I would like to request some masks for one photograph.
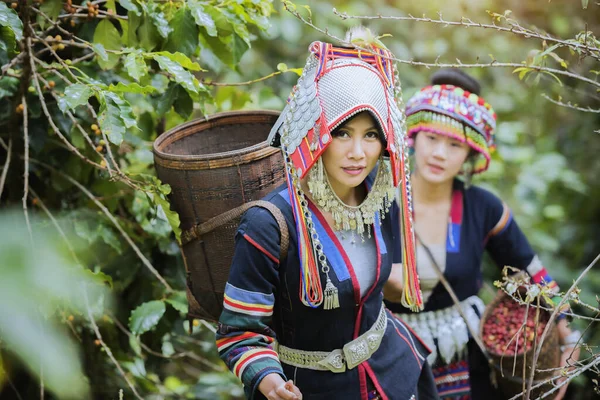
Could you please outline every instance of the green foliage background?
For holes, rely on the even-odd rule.
[[[109,291],[94,301],[94,323],[81,303],[75,307],[52,293],[44,298],[48,307],[32,318],[41,327],[52,325],[53,330],[35,329],[30,340],[37,343],[52,335],[65,339],[81,361],[81,367],[73,363],[73,357],[61,359],[86,376],[85,385],[64,391],[67,382],[53,383],[43,371],[53,365],[14,350],[9,336],[24,326],[0,321],[0,397],[5,398],[39,398],[39,374],[46,377],[46,397],[115,399],[136,397],[107,352],[111,354],[141,398],[240,399],[243,390],[218,359],[211,325],[202,321],[194,323],[189,336],[184,289],[185,275],[174,232],[179,221],[166,202],[169,189],[154,178],[151,143],[161,133],[188,120],[215,112],[248,108],[281,109],[297,76],[293,69],[303,67],[310,42],[328,39],[287,12],[281,3],[261,0],[189,1],[108,0],[99,2],[47,0],[40,2],[19,1],[13,12],[10,2],[0,2],[0,138],[13,146],[1,201],[4,206],[22,207],[24,164],[23,114],[16,109],[25,97],[28,115],[29,196],[26,200],[33,230],[46,233],[34,243],[47,243]],[[551,75],[529,72],[520,78],[511,68],[472,68],[468,71],[482,82],[484,96],[498,112],[497,150],[490,170],[476,182],[498,193],[509,205],[548,269],[565,290],[600,250],[600,161],[599,113],[571,110],[548,101],[542,95],[598,110],[600,97],[596,87],[575,79],[561,77],[561,85]],[[534,39],[489,29],[457,27],[416,21],[371,20],[362,22],[379,32],[393,35],[383,40],[400,59],[430,62],[469,63],[510,62],[564,68],[598,81],[599,61]],[[498,24],[507,24],[506,17],[564,39],[574,39],[584,30],[591,32],[585,37],[598,49],[600,6],[594,2],[578,4],[571,1],[529,2],[506,0],[399,2],[377,0],[372,2],[344,1],[297,3],[297,10],[336,36],[343,36],[346,28],[361,21],[340,19],[331,12],[333,7],[350,15],[423,16],[460,21],[462,16],[476,22],[492,23],[490,10],[499,14]],[[0,271],[10,271],[24,289],[1,299],[3,307],[36,299],[36,286],[28,283],[45,266],[61,271],[66,263],[51,257],[31,268],[8,257]],[[27,226],[20,210],[14,210],[13,217],[3,219],[0,231],[3,254],[26,255],[29,250],[8,238],[28,243],[28,230],[4,228]],[[427,82],[432,69],[402,63],[399,68],[405,100]],[[597,305],[600,271],[595,267],[580,286],[582,300]],[[571,384],[570,398],[584,399],[593,397],[593,373]],[[33,75],[27,52],[28,36],[37,59]],[[258,79],[276,72],[272,78],[244,86],[221,85]],[[588,343],[598,345],[600,339],[593,325],[586,335]],[[74,41],[52,24],[58,20],[62,28],[83,40]],[[499,277],[496,268],[486,264],[489,281]],[[0,146],[0,165],[6,165],[7,149]],[[70,244],[55,240],[59,226]],[[99,4],[98,13],[89,14],[89,4]],[[28,33],[29,20],[38,38]],[[44,209],[59,219],[53,224]],[[125,234],[139,248],[137,252],[125,238]],[[575,321],[582,330],[589,325]]]

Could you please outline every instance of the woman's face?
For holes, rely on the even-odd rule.
[[[430,183],[442,183],[455,178],[459,173],[470,152],[470,147],[468,144],[447,136],[426,132],[419,132],[416,136],[414,144],[415,155],[416,173]]]
[[[332,134],[332,141],[323,154],[323,163],[333,190],[339,195],[343,195],[349,189],[354,188],[362,183],[375,166],[383,150],[383,145],[380,139],[378,127],[372,116],[367,112],[361,112],[338,128]]]

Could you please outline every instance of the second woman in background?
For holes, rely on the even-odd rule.
[[[441,283],[435,268],[434,260],[461,303],[463,314],[471,327],[477,330],[484,304],[477,294],[482,286],[482,256],[486,250],[499,268],[508,265],[527,272],[535,283],[556,286],[513,218],[511,211],[505,203],[490,192],[470,184],[470,175],[485,171],[489,165],[496,119],[493,109],[479,94],[480,88],[478,82],[468,75],[456,69],[438,71],[432,78],[432,85],[424,88],[409,100],[407,107],[408,137],[413,140],[415,167],[412,177],[414,220],[417,237],[417,263],[426,311],[413,315],[397,303],[388,303],[388,307],[410,324],[434,351],[429,357],[440,396],[444,399],[499,399],[504,397],[490,384],[490,370],[486,359],[470,335],[464,320],[456,309],[449,293]],[[395,266],[385,289],[386,299],[398,302],[402,296],[402,270]],[[578,340],[578,332],[572,333],[563,318],[558,324],[561,344],[569,346]],[[457,175],[463,175],[463,181],[457,179]]]

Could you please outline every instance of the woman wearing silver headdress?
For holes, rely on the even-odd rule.
[[[380,46],[362,41],[361,50],[339,47],[323,42],[313,42],[304,70],[270,136],[273,145],[281,146],[287,167],[287,184],[265,198],[283,213],[291,235],[287,257],[280,259],[280,230],[270,212],[256,208],[247,212],[241,221],[236,238],[236,247],[217,334],[217,347],[222,358],[243,383],[248,398],[289,399],[437,399],[437,394],[426,359],[429,350],[404,324],[383,307],[382,288],[390,273],[394,249],[404,249],[406,285],[411,289],[402,301],[406,306],[417,310],[421,304],[417,278],[414,273],[409,188],[406,174],[404,136],[405,117],[397,102],[400,87],[389,51]],[[391,230],[400,214],[405,218],[403,241]],[[397,185],[404,193],[400,208],[392,201]]]

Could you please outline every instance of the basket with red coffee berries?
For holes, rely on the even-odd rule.
[[[487,351],[493,361],[496,378],[501,389],[506,396],[513,396],[523,391],[523,376],[529,378],[531,371],[534,353],[539,344],[550,315],[549,311],[536,306],[536,299],[528,305],[521,303],[503,291],[499,291],[496,297],[486,308],[481,320],[480,334]],[[551,377],[555,372],[546,370],[557,368],[560,362],[560,355],[557,329],[554,323],[544,341],[535,368],[534,385]],[[543,385],[533,393],[541,393],[548,390],[549,386]],[[526,291],[522,289],[515,292],[517,298]]]

